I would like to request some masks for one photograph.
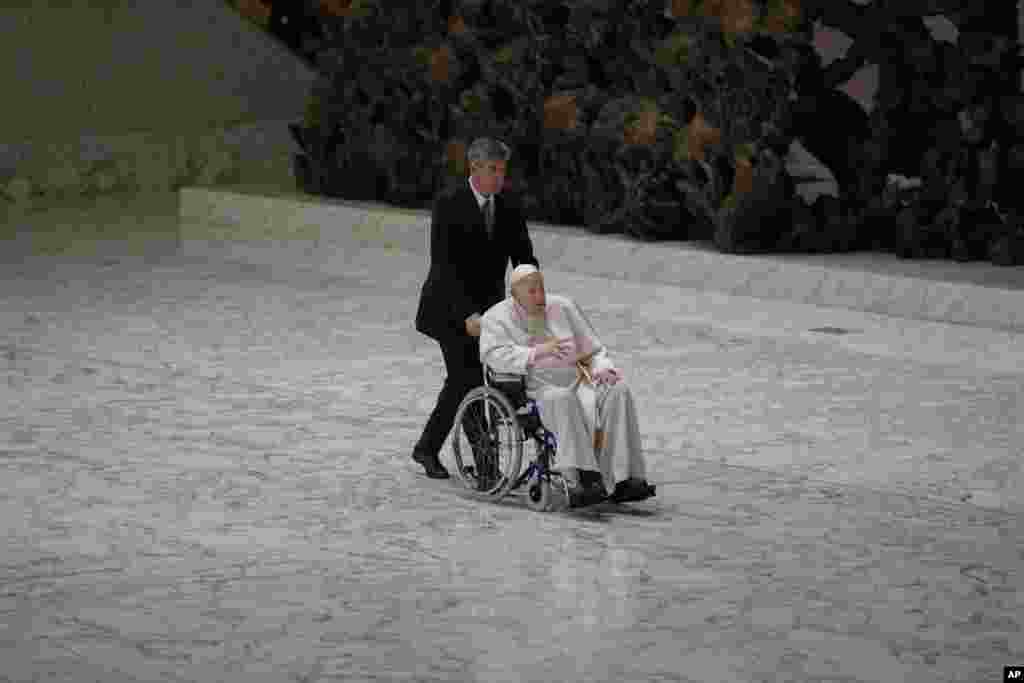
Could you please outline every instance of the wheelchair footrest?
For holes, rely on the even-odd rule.
[[[596,505],[608,500],[608,494],[599,481],[596,483],[582,483],[577,486],[569,486],[569,508],[584,508],[590,505]]]
[[[608,499],[608,495],[599,472],[581,471],[579,485],[569,488],[569,498],[570,508],[583,507],[599,503]]]
[[[585,507],[599,503],[607,500],[607,493],[602,489],[576,487],[570,489],[569,500],[569,504],[571,508]]]

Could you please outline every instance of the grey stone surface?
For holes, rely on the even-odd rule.
[[[342,254],[265,257],[266,263],[229,262],[167,242],[139,254],[104,251],[57,257],[28,254],[5,265],[0,283],[0,525],[0,681],[415,681],[964,681],[998,681],[1003,664],[1024,662],[1022,407],[1024,344],[1022,334],[600,278],[546,268],[549,289],[573,295],[585,307],[632,385],[657,498],[643,503],[563,514],[533,514],[517,496],[496,505],[472,501],[451,482],[429,481],[408,457],[443,379],[440,353],[410,324],[425,264],[422,255],[371,247]],[[849,334],[810,332],[843,327]]]
[[[597,236],[575,227],[530,224],[536,252],[544,267],[615,280],[669,285],[774,300],[795,301],[910,318],[995,327],[1024,332],[1024,268],[931,261],[906,261],[890,255],[868,253],[819,256],[751,256],[723,254],[706,245],[672,242],[645,243],[620,235]],[[251,261],[316,257],[321,267],[330,268],[333,255],[372,246],[427,254],[429,238],[429,212],[398,209],[380,204],[314,198],[262,184],[212,188],[182,188],[181,197],[182,234],[197,254],[208,253],[213,240],[224,255]]]

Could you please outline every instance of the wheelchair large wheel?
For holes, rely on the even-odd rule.
[[[458,407],[452,432],[452,447],[456,476],[466,488],[478,495],[495,500],[502,498],[511,490],[519,478],[526,437],[517,420],[513,406],[501,392],[482,385],[470,391]]]

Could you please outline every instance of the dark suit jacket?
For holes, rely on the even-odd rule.
[[[539,268],[520,204],[515,197],[502,192],[495,196],[495,223],[492,239],[487,238],[484,215],[468,182],[463,180],[439,194],[434,204],[431,221],[430,270],[422,288],[415,324],[418,331],[437,340],[465,334],[465,319],[476,313],[483,314],[487,309],[505,298],[504,277],[510,258],[514,267],[524,263],[531,263]]]

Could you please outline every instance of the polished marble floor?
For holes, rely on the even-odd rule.
[[[344,270],[326,273],[185,257],[170,243],[145,252],[28,257],[0,274],[0,525],[0,681],[693,681],[969,682],[999,680],[1003,664],[1024,663],[1024,427],[1024,338],[1010,333],[549,272],[548,290],[573,295],[590,315],[634,389],[656,498],[642,503],[548,515],[531,512],[516,498],[497,504],[475,503],[449,482],[430,481],[407,457],[443,380],[439,350],[410,326],[424,266],[414,254],[368,249],[351,255]]]

